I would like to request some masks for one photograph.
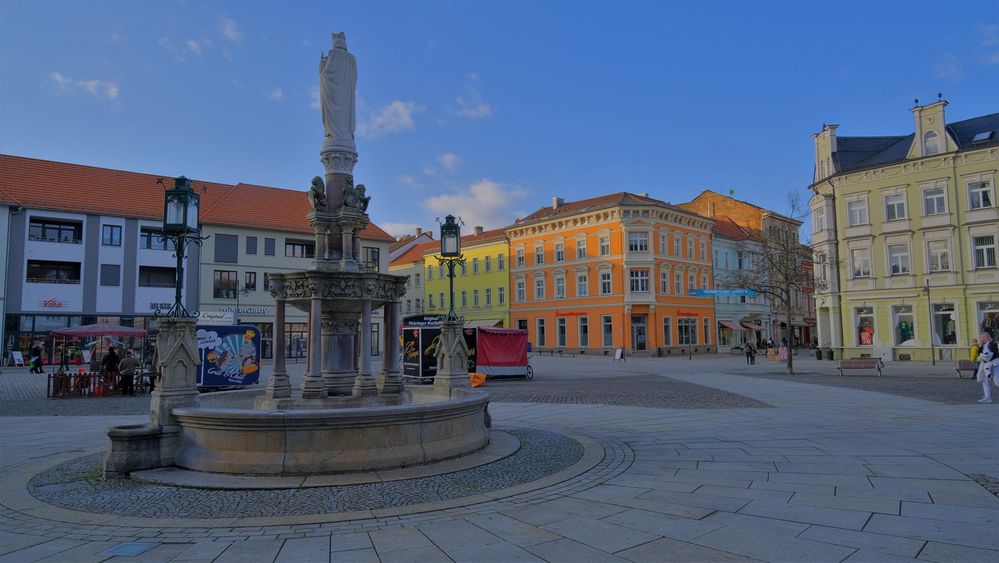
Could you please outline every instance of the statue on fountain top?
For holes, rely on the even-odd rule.
[[[321,55],[319,71],[320,79],[320,103],[325,135],[323,149],[341,148],[356,154],[356,148],[354,136],[355,128],[355,94],[357,79],[357,67],[355,57],[347,51],[345,33],[333,33],[333,48],[325,55]]]

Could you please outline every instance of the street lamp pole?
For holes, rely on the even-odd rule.
[[[931,351],[931,361],[933,366],[936,366],[935,351],[935,346],[933,338],[933,319],[932,310],[931,293],[929,279],[926,279],[923,291],[927,296],[928,326],[928,333]]]
[[[441,256],[437,257],[439,263],[447,265],[449,284],[449,311],[446,318],[451,322],[460,319],[454,308],[454,279],[456,266],[464,264],[465,260],[461,253],[460,229],[461,221],[452,215],[447,215],[443,224],[438,221],[441,225]]]
[[[200,197],[192,188],[190,180],[182,176],[175,179],[174,187],[165,191],[164,200],[163,234],[159,235],[160,240],[168,239],[173,242],[176,259],[175,303],[165,316],[174,317],[192,317],[182,302],[182,294],[184,275],[184,261],[187,245],[192,244],[201,246],[208,237],[200,235],[199,207]],[[156,182],[162,184],[162,178]]]

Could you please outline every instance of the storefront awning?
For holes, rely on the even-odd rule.
[[[742,322],[742,326],[745,328],[751,329],[756,331],[758,332],[762,331],[762,326],[757,325],[753,323]]]
[[[792,321],[791,324],[792,327],[804,327],[811,326],[810,324],[802,321]]]
[[[736,323],[732,321],[726,320],[719,320],[718,322],[719,324],[732,330],[739,331],[743,330],[743,327]]]
[[[502,319],[483,319],[479,320],[470,320],[465,323],[465,328],[490,327],[495,327],[502,323]]]

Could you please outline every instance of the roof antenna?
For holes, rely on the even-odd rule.
[[[736,190],[735,189],[731,189],[730,188],[729,193],[730,196],[734,196],[736,192]]]
[[[914,104],[918,106],[919,102],[919,100],[918,98],[914,98]]]
[[[938,92],[937,95],[938,99],[942,99],[942,93]]]

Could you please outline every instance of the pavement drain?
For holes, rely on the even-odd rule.
[[[193,489],[138,483],[126,479],[105,481],[92,478],[104,457],[103,453],[88,455],[55,466],[34,476],[28,484],[28,491],[41,501],[67,509],[94,513],[153,518],[221,518],[323,514],[406,506],[450,500],[497,490],[535,481],[569,467],[582,457],[584,448],[578,441],[559,433],[544,430],[523,428],[503,428],[520,440],[521,448],[510,456],[482,466],[424,478],[346,486],[264,490],[221,490]]]

